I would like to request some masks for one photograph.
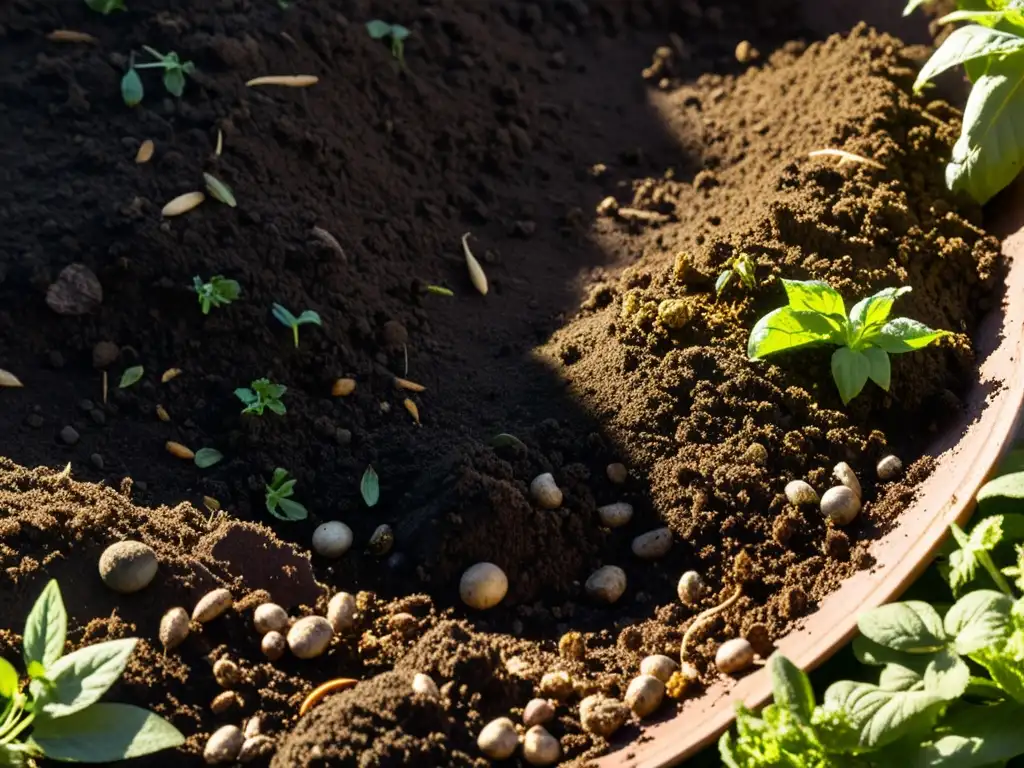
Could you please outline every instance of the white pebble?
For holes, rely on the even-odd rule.
[[[879,479],[885,481],[892,480],[899,476],[902,471],[903,467],[901,460],[896,455],[887,455],[880,460],[876,467],[876,472]]]
[[[218,588],[206,594],[196,605],[192,614],[192,620],[202,623],[206,623],[219,616],[232,606],[233,600],[231,593],[226,588]]]
[[[433,698],[439,698],[440,694],[438,687],[431,677],[422,673],[416,673],[413,678],[411,686],[413,693]]]
[[[461,600],[470,607],[479,610],[486,610],[499,604],[506,595],[508,588],[508,580],[504,572],[496,564],[485,562],[473,565],[464,572],[461,578],[459,588]]]
[[[555,707],[549,700],[541,698],[534,698],[529,701],[524,709],[523,718],[523,725],[528,728],[537,725],[541,725],[548,722],[554,718],[556,711]]]
[[[332,597],[328,604],[327,613],[327,618],[335,632],[339,633],[354,626],[357,609],[357,604],[354,596],[346,592],[339,592]]]
[[[329,558],[339,558],[351,547],[353,540],[353,534],[349,526],[339,521],[331,521],[322,524],[315,529],[312,539],[312,547],[317,554]]]
[[[277,631],[272,631],[265,634],[261,641],[261,650],[268,660],[272,662],[278,660],[284,655],[287,645],[284,635]]]
[[[259,634],[264,635],[268,632],[273,631],[281,632],[288,627],[289,619],[287,612],[279,605],[272,603],[265,603],[258,606],[254,612],[254,627]]]
[[[835,465],[833,472],[834,477],[843,485],[849,488],[856,495],[858,499],[862,499],[862,491],[860,483],[850,465],[845,462],[840,462]]]
[[[237,758],[239,762],[245,764],[267,755],[273,750],[273,740],[264,735],[258,735],[246,739]]]
[[[608,565],[598,569],[589,576],[585,584],[585,591],[593,599],[610,604],[615,603],[626,590],[626,575],[623,569],[616,566]]]
[[[643,674],[633,679],[630,683],[625,694],[625,702],[638,717],[643,718],[651,714],[660,706],[664,696],[665,690],[664,682],[655,676]]]
[[[310,659],[320,655],[325,651],[333,636],[333,629],[330,623],[324,618],[320,616],[307,616],[296,621],[287,634],[287,643],[294,656],[301,659]]]
[[[481,731],[477,739],[477,746],[485,756],[492,760],[504,760],[512,756],[518,746],[518,735],[512,721],[506,717],[501,717],[489,722]]]
[[[678,664],[670,657],[658,654],[649,656],[642,660],[640,667],[641,676],[653,676],[665,684],[671,676],[678,669]]]
[[[546,696],[561,700],[568,698],[573,692],[573,687],[570,675],[564,671],[560,670],[543,674],[538,687],[538,693],[542,696]]]
[[[860,499],[852,490],[844,485],[833,487],[826,491],[821,500],[820,506],[821,512],[826,518],[835,524],[841,526],[850,523],[857,515],[861,507]]]
[[[687,571],[682,574],[677,586],[677,594],[681,602],[685,605],[692,607],[698,604],[705,591],[705,586],[700,574],[695,571]]]
[[[750,643],[745,638],[734,638],[723,643],[716,652],[715,663],[718,670],[725,674],[732,674],[742,671],[751,665],[754,659],[754,652]]]
[[[789,503],[796,506],[816,504],[820,501],[819,496],[812,486],[803,480],[794,480],[785,485],[785,494]]]
[[[633,506],[625,502],[618,502],[598,507],[597,512],[600,520],[603,525],[610,528],[615,528],[623,526],[629,523],[633,515],[634,511]]]
[[[543,473],[535,478],[531,483],[530,488],[530,492],[533,499],[544,509],[556,509],[561,506],[563,499],[563,493],[558,487],[551,473]]]
[[[633,539],[631,548],[634,554],[640,558],[649,560],[658,559],[667,554],[672,544],[672,534],[669,528],[663,527],[640,535]]]
[[[628,469],[621,463],[611,463],[606,468],[606,473],[609,480],[615,484],[624,484],[628,478]]]
[[[189,617],[184,608],[176,607],[169,610],[161,619],[158,636],[165,650],[170,650],[181,644],[187,637],[190,630]]]
[[[204,760],[208,765],[231,763],[235,761],[244,743],[244,737],[240,729],[234,725],[224,725],[211,735],[204,748]]]
[[[245,724],[243,731],[245,738],[252,738],[262,734],[262,719],[257,715],[249,719]]]
[[[618,700],[606,697],[601,694],[594,694],[584,698],[580,703],[579,709],[581,724],[584,730],[607,739],[626,723],[630,715],[630,708]]]
[[[528,730],[524,737],[523,748],[523,756],[526,762],[535,766],[549,766],[557,762],[561,755],[561,748],[558,740],[553,736],[541,725],[535,725]]]

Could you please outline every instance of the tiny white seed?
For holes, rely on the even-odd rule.
[[[242,680],[242,672],[238,665],[229,659],[222,659],[216,661],[213,667],[213,674],[216,681],[221,687],[230,689],[236,687]]]
[[[508,589],[508,580],[504,572],[496,564],[484,562],[473,565],[464,572],[460,580],[459,590],[462,601],[470,607],[479,610],[486,610],[498,605],[505,596]]]
[[[581,724],[584,730],[607,739],[626,723],[630,715],[630,710],[628,706],[616,699],[606,697],[600,694],[594,694],[584,698],[580,703],[579,709]]]
[[[331,521],[322,524],[315,529],[312,539],[312,546],[315,552],[323,557],[334,558],[341,557],[352,546],[353,534],[349,526],[339,521]]]
[[[204,760],[208,765],[231,763],[235,761],[244,743],[244,738],[240,729],[234,725],[225,725],[220,728],[209,737],[204,749]]]
[[[557,671],[545,673],[540,680],[537,691],[540,696],[553,698],[557,700],[563,700],[569,697],[573,692],[573,687],[571,677],[566,671]]]
[[[416,673],[412,681],[412,689],[413,693],[433,698],[438,698],[440,694],[438,687],[431,677],[422,673]]]
[[[794,480],[785,485],[785,494],[789,503],[796,506],[816,504],[819,503],[819,496],[812,486],[803,480]]]
[[[892,480],[899,476],[902,471],[903,467],[901,460],[896,455],[887,455],[880,460],[876,467],[876,472],[879,479],[885,481]]]
[[[512,756],[518,746],[518,735],[512,721],[506,717],[501,717],[491,721],[484,726],[477,738],[477,746],[486,757],[492,760],[504,760]]]
[[[301,659],[310,659],[320,655],[325,651],[333,636],[333,629],[330,623],[325,618],[318,616],[307,616],[295,622],[290,629],[287,635],[287,644],[294,655]]]
[[[540,724],[530,727],[524,737],[523,746],[523,756],[526,762],[535,766],[547,766],[555,764],[561,756],[561,749],[559,741],[553,736]]]
[[[272,662],[278,660],[283,656],[286,649],[287,643],[284,635],[277,631],[270,631],[263,636],[261,643],[261,650],[268,660]]]
[[[646,675],[653,676],[665,684],[678,668],[678,664],[671,658],[667,656],[658,654],[649,656],[643,659],[640,666],[641,676]]]
[[[715,663],[718,670],[725,674],[733,674],[742,671],[751,665],[754,659],[754,652],[750,643],[745,638],[734,638],[723,643],[716,652]]]
[[[161,620],[159,630],[159,639],[165,650],[168,651],[180,645],[187,637],[190,631],[189,617],[184,608],[176,607],[166,612]]]
[[[258,735],[247,738],[244,742],[237,758],[238,762],[245,764],[253,761],[261,757],[269,754],[273,748],[273,740],[267,736],[263,735]]]
[[[861,507],[860,499],[852,490],[844,485],[829,488],[822,497],[820,507],[822,515],[835,524],[841,526],[850,523],[857,515]]]
[[[585,584],[585,591],[592,599],[609,604],[615,603],[626,590],[626,575],[623,569],[616,566],[608,565],[598,569],[589,576]]]
[[[677,586],[677,593],[680,600],[683,604],[692,607],[698,604],[705,591],[705,586],[700,574],[695,571],[687,571],[682,574]]]
[[[628,469],[621,463],[611,463],[606,468],[606,473],[608,478],[612,483],[619,484],[624,484],[628,478]]]
[[[538,505],[545,509],[556,509],[561,506],[563,499],[563,494],[557,485],[551,473],[543,473],[535,478],[531,483],[530,488],[531,495]]]
[[[523,725],[528,728],[534,725],[538,725],[546,723],[554,718],[556,711],[555,707],[549,700],[541,698],[534,698],[529,701],[524,709],[523,718]]]
[[[340,633],[354,626],[357,609],[357,604],[354,596],[346,592],[339,592],[332,597],[328,604],[327,619],[336,633]]]
[[[833,472],[834,477],[843,485],[849,488],[856,495],[858,499],[862,499],[862,492],[861,485],[850,465],[845,462],[840,462],[835,465]]]
[[[259,634],[263,635],[271,631],[281,632],[287,628],[289,623],[289,618],[287,612],[279,605],[272,603],[265,603],[260,605],[255,609],[254,616],[254,627]]]
[[[659,559],[668,553],[672,544],[672,534],[669,528],[663,527],[640,535],[634,538],[631,547],[634,554],[643,559],[650,560]]]
[[[665,691],[664,682],[655,676],[643,674],[633,679],[630,683],[625,694],[625,702],[638,717],[643,718],[651,714],[661,705]]]
[[[249,719],[245,724],[243,731],[244,735],[247,739],[252,738],[262,733],[262,719],[257,715]]]
[[[219,616],[232,606],[233,600],[231,593],[226,588],[218,588],[208,593],[198,601],[192,613],[192,620],[202,623],[208,622]]]
[[[600,520],[603,525],[610,528],[615,528],[623,526],[629,523],[633,515],[634,511],[633,506],[625,502],[618,502],[598,507],[597,512]]]

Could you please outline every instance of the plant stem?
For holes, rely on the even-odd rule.
[[[0,740],[0,746],[6,745],[13,741],[14,739],[32,723],[35,717],[35,713],[32,713],[13,726]]]
[[[687,644],[697,627],[727,608],[737,601],[742,593],[742,585],[738,585],[734,594],[723,602],[698,614],[684,634],[681,642],[680,653],[680,658],[681,662],[686,662],[687,650]]]
[[[1001,572],[997,569],[988,552],[980,550],[977,554],[978,559],[1002,592],[1012,599],[1017,599],[1010,585]]]
[[[297,324],[293,324],[292,327],[293,331],[294,343],[295,348],[299,348],[299,329]]]

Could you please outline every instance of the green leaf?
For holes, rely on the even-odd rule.
[[[296,318],[289,310],[279,303],[274,303],[272,306],[272,316],[287,327],[294,327],[296,324]]]
[[[44,664],[36,659],[27,664],[27,673],[31,680],[40,680],[46,678],[46,668]]]
[[[1009,635],[1012,600],[1001,592],[990,590],[974,590],[958,600],[947,613],[944,619],[944,628],[947,635],[953,638],[953,646],[957,653],[968,655],[985,647],[998,645]]]
[[[1003,10],[986,10],[988,11],[965,9],[961,9],[950,13],[938,18],[937,23],[944,24],[966,21],[970,21],[987,26],[994,26],[1000,22],[1009,19],[1011,12]]]
[[[203,173],[207,191],[217,200],[230,207],[235,208],[237,204],[234,194],[229,186],[212,175],[208,173]]]
[[[123,0],[85,0],[86,4],[91,10],[107,15],[115,10],[126,10]]]
[[[790,309],[797,312],[814,312],[835,317],[845,322],[846,316],[845,305],[841,295],[824,281],[799,281],[782,279],[782,282],[787,295]]]
[[[979,490],[976,497],[979,504],[984,501],[995,498],[1005,497],[1017,501],[1024,501],[1024,470],[1003,475],[988,482]]]
[[[322,322],[318,313],[312,310],[304,310],[295,322],[299,325],[312,324],[322,326]]]
[[[946,185],[953,191],[966,191],[978,204],[983,204],[1012,181],[1018,174],[1024,162],[1024,138],[1017,129],[1024,121],[1024,51],[989,60],[987,70],[975,81],[964,109],[962,132],[953,149],[951,159],[946,169]]]
[[[858,745],[864,749],[875,749],[894,742],[905,735],[933,724],[945,702],[942,698],[926,691],[887,691],[869,684],[850,681],[840,681],[829,687],[825,694],[823,706],[827,709],[842,711],[846,718],[858,731]]]
[[[931,653],[912,653],[905,651],[894,650],[878,643],[862,635],[858,635],[853,639],[852,646],[855,657],[863,664],[873,666],[883,666],[891,664],[895,664],[906,667],[922,677],[935,652]]]
[[[775,704],[788,710],[801,722],[808,724],[815,706],[814,694],[808,676],[780,653],[776,652],[769,658],[768,665],[771,673],[773,694]]]
[[[55,760],[74,762],[105,763],[138,757],[181,746],[186,738],[172,725],[154,713],[132,705],[113,703],[97,703],[85,709],[57,719],[41,718],[34,723],[30,743],[39,748],[46,757]]]
[[[255,392],[248,388],[237,388],[234,392],[235,396],[245,404],[254,403],[259,399]]]
[[[301,504],[286,498],[278,499],[279,507],[287,520],[292,521],[305,520],[308,516],[308,510]]]
[[[884,326],[890,315],[895,300],[913,290],[908,286],[897,288],[886,288],[858,302],[851,311],[850,320],[854,337],[857,342],[870,343],[870,337]]]
[[[938,613],[930,604],[920,601],[908,601],[880,606],[859,615],[857,623],[859,631],[866,637],[881,645],[894,650],[912,653],[929,653],[942,649],[946,644],[946,637],[941,618]]]
[[[391,25],[381,20],[373,20],[366,23],[366,28],[369,35],[372,39],[378,40],[390,34],[391,34],[392,29]]]
[[[490,445],[495,448],[513,448],[521,451],[525,453],[528,452],[528,448],[521,440],[513,435],[506,433],[501,433],[491,438]]]
[[[716,296],[720,296],[723,291],[732,279],[734,275],[734,271],[731,269],[727,269],[720,273],[715,283],[715,290]]]
[[[379,480],[377,474],[371,465],[367,467],[362,477],[360,485],[360,491],[363,499],[368,507],[372,507],[378,503],[380,494],[379,487]]]
[[[923,676],[924,690],[949,701],[959,698],[967,688],[970,678],[970,670],[967,664],[959,655],[947,648],[937,653],[929,663]]]
[[[37,599],[26,620],[23,644],[23,654],[26,667],[35,661],[47,668],[54,664],[63,654],[66,636],[67,616],[58,584],[56,580],[51,580]]]
[[[752,359],[757,359],[783,351],[793,350],[809,346],[834,342],[837,332],[832,324],[823,316],[817,313],[807,311],[797,312],[786,306],[768,313],[757,322],[751,332],[748,343],[748,356]]]
[[[861,351],[869,364],[868,377],[885,391],[889,391],[891,380],[891,363],[887,352],[877,347],[871,346]]]
[[[134,107],[142,101],[144,94],[144,88],[140,77],[136,69],[133,67],[126,72],[121,81],[121,92],[122,98],[125,104],[130,107]]]
[[[919,92],[925,83],[945,71],[955,66],[1013,52],[1024,48],[1024,39],[1012,34],[979,25],[971,25],[956,29],[943,42],[921,69],[914,84],[914,92]]]
[[[391,26],[390,32],[392,40],[401,41],[407,39],[411,34],[410,30],[401,25],[395,24]]]
[[[436,295],[451,297],[455,295],[454,292],[447,288],[437,285],[426,285],[425,290],[429,293]]]
[[[985,668],[993,680],[1011,697],[1018,702],[1024,703],[1024,666],[1017,660],[1003,654],[1000,650],[991,648],[983,648],[970,655],[971,660],[979,664]]]
[[[889,663],[883,668],[879,678],[879,688],[890,691],[905,691],[922,689],[924,685],[924,679],[923,675],[911,668],[897,663]]]
[[[198,468],[204,469],[212,466],[218,463],[224,458],[222,453],[213,448],[202,448],[195,453],[194,462]]]
[[[18,690],[19,684],[19,677],[17,672],[13,665],[5,659],[0,658],[0,699],[12,699]]]
[[[285,404],[278,400],[272,400],[266,404],[269,409],[274,413],[278,415],[285,415],[287,411]]]
[[[141,379],[144,373],[144,366],[132,366],[124,371],[119,384],[119,388],[124,389],[133,385]]]
[[[834,380],[838,388],[842,402],[847,404],[862,391],[871,370],[871,361],[862,353],[844,346],[836,349],[831,358],[831,369]]]
[[[973,706],[965,705],[945,717],[941,726],[949,735],[942,736],[929,744],[922,745],[908,768],[979,768],[1002,765],[1009,760],[1024,753],[1024,728],[1020,727],[1024,719],[1024,707],[1014,701],[988,706]]]
[[[940,330],[936,331],[917,321],[907,318],[896,318],[886,323],[869,342],[891,354],[898,354],[921,349],[931,344],[940,338],[951,335],[948,331]]]
[[[180,68],[175,67],[166,69],[162,78],[164,86],[167,92],[178,98],[182,96],[186,81],[184,73]]]
[[[64,656],[48,667],[47,676],[50,684],[46,688],[46,693],[42,700],[41,712],[50,717],[62,718],[84,709],[98,700],[121,675],[137,642],[137,637],[107,641],[85,647]]]

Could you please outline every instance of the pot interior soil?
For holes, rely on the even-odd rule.
[[[81,4],[47,9],[18,0],[0,12],[0,130],[6,139],[0,171],[0,365],[26,384],[2,393],[0,491],[5,658],[16,659],[23,619],[46,579],[58,577],[73,618],[72,646],[132,634],[144,640],[112,698],[154,708],[190,736],[183,759],[197,765],[205,738],[220,725],[260,714],[276,743],[275,765],[484,765],[474,737],[490,718],[520,715],[544,671],[567,670],[574,685],[550,727],[567,759],[583,759],[609,746],[580,727],[577,702],[591,692],[621,696],[645,654],[679,655],[680,638],[696,613],[742,588],[740,601],[695,632],[687,655],[708,682],[717,645],[742,634],[762,653],[852,570],[871,566],[866,543],[892,527],[931,464],[922,447],[950,418],[975,370],[970,333],[998,299],[998,243],[980,228],[980,211],[946,192],[941,167],[957,134],[957,110],[909,95],[918,53],[864,28],[808,46],[781,4],[502,3],[491,9],[451,2],[326,3],[164,2],[101,18]],[[894,359],[891,392],[872,387],[843,408],[828,371],[829,350],[802,351],[755,364],[744,355],[750,326],[783,300],[778,278],[825,279],[851,303],[884,286],[912,285],[894,311],[957,334],[939,346]],[[317,661],[266,663],[249,616],[267,594],[297,615],[320,610],[338,589],[358,594],[360,622]],[[797,477],[823,491],[838,460],[857,470],[866,503],[855,523],[840,530],[787,503],[781,488]],[[136,537],[158,550],[162,570],[144,594],[116,598],[100,584],[95,565],[105,545]],[[130,54],[146,44],[196,62],[181,100],[170,98],[149,69],[142,106],[126,109],[117,86]],[[232,588],[237,608],[166,656],[155,648],[160,615],[175,604],[188,608],[215,584]],[[85,264],[103,286],[100,306],[81,316],[56,315],[44,296],[70,263]],[[481,560],[499,564],[510,580],[500,607],[471,613],[457,599],[460,573]],[[264,375],[287,386],[285,416],[243,417],[233,391]],[[310,518],[279,523],[265,513],[264,487],[275,467],[287,468]],[[226,655],[247,673],[240,708],[213,716],[211,661]],[[231,185],[238,208],[209,199],[182,217],[160,217],[165,202],[202,186],[204,171]],[[337,562],[305,554],[315,525],[337,518],[352,527],[356,545]],[[609,563],[626,569],[627,592],[613,607],[593,604],[581,588],[591,571]],[[193,276],[237,279],[242,297],[203,316],[191,287]],[[410,25],[402,73],[385,44],[369,39],[362,23],[375,17]],[[715,276],[741,251],[757,259],[758,287],[714,293]],[[674,535],[670,553],[651,563],[630,553],[633,537],[665,524]],[[324,324],[302,326],[299,347],[270,314],[271,303],[318,311]],[[365,681],[298,718],[298,704],[315,685],[338,676]],[[552,472],[565,497],[556,511],[538,509],[527,488],[541,472]],[[221,450],[223,462],[203,471],[164,450],[166,441]],[[311,89],[245,88],[258,74],[319,74]],[[695,609],[678,602],[675,585],[684,570],[698,570],[710,588]],[[600,527],[595,508],[618,500],[636,507],[632,523],[614,531]],[[459,240],[465,231],[491,287],[484,297],[471,286]],[[891,452],[907,467],[899,481],[879,483],[873,466]],[[381,503],[367,509],[358,492],[367,466],[380,476]],[[409,693],[415,672],[433,676],[445,705]],[[884,168],[807,155],[830,146],[862,154]],[[394,527],[395,547],[383,556],[365,548],[380,524]],[[92,33],[96,45],[47,42],[53,28]],[[631,468],[626,485],[612,483],[604,468],[616,460]],[[666,299],[685,311],[685,322],[658,317]],[[144,365],[140,383],[118,388],[124,369]],[[330,396],[338,377],[356,379],[352,395]],[[150,162],[134,162],[144,139],[156,144]],[[201,513],[203,496],[218,499],[224,514]],[[426,386],[416,394],[395,386],[396,375]]]

